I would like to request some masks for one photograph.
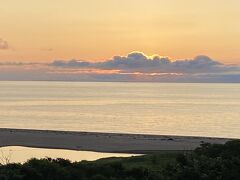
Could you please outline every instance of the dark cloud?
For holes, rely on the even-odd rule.
[[[103,68],[111,69],[113,68],[125,70],[133,70],[137,69],[142,70],[150,69],[154,69],[157,67],[164,66],[170,63],[170,61],[168,58],[156,56],[152,57],[148,57],[143,54],[138,52],[134,52],[127,55],[126,57],[116,56],[111,60],[110,60],[100,63],[97,64],[98,67]]]
[[[74,60],[66,61],[60,60],[56,60],[52,63],[48,65],[58,67],[74,68],[80,68],[89,67],[93,65],[94,64],[86,61]]]
[[[141,53],[137,52],[133,52],[125,56],[116,56],[109,60],[101,62],[94,62],[79,60],[73,60],[67,61],[57,60],[50,64],[50,66],[69,68],[86,68],[107,69],[116,69],[120,70],[124,72],[131,72],[154,73],[185,73],[189,74],[202,73],[206,73],[227,72],[236,71],[240,72],[240,67],[232,65],[225,65],[206,56],[198,56],[193,59],[187,60],[180,60],[172,61],[167,57],[155,56],[149,57]]]
[[[104,81],[143,82],[205,82],[240,83],[240,65],[229,65],[223,64],[206,56],[198,56],[192,59],[180,60],[171,60],[167,57],[155,56],[147,56],[142,53],[134,52],[124,56],[116,56],[108,60],[100,62],[96,62],[80,60],[71,60],[67,61],[61,60],[56,60],[49,64],[31,63],[2,63],[2,71],[0,68],[0,80],[40,80],[73,81]],[[3,66],[10,66],[6,68]]]
[[[0,38],[0,50],[4,50],[9,48],[8,42]]]

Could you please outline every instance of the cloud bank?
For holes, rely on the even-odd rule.
[[[50,66],[60,67],[65,68],[77,68],[81,69],[85,68],[108,69],[117,69],[126,72],[133,72],[140,71],[138,72],[167,73],[193,73],[216,72],[221,72],[235,67],[226,66],[218,62],[213,60],[206,56],[198,56],[191,60],[182,60],[172,61],[167,57],[161,57],[156,55],[151,57],[149,57],[139,52],[134,52],[127,55],[126,57],[116,56],[113,59],[102,62],[93,62],[78,60],[73,60],[67,61],[57,60],[50,64]]]
[[[53,80],[76,81],[114,81],[159,82],[234,82],[240,83],[240,65],[226,65],[221,63],[206,56],[197,56],[193,59],[173,60],[167,57],[163,57],[158,55],[148,56],[140,52],[134,52],[124,56],[116,56],[111,59],[100,62],[95,62],[84,60],[56,60],[48,64],[26,64],[2,63],[2,67],[8,68],[8,72],[3,73],[4,71],[0,72],[0,80],[2,79],[31,80]],[[12,73],[9,71],[12,67]]]

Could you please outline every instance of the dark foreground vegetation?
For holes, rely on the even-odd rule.
[[[0,180],[236,180],[240,179],[240,141],[231,141],[223,145],[218,145],[204,144],[199,148],[192,152],[180,153],[160,153],[128,158],[114,158],[102,159],[97,161],[91,162],[84,161],[71,163],[70,161],[62,159],[51,159],[49,158],[38,160],[34,158],[23,164],[9,164],[0,166]]]

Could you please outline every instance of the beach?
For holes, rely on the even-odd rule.
[[[192,150],[200,146],[201,143],[211,143],[222,144],[232,139],[221,138],[201,137],[180,136],[158,135],[131,134],[109,133],[86,132],[66,131],[39,130],[25,129],[12,129],[0,128],[0,147],[9,146],[20,146],[41,148],[58,149],[63,149],[83,151],[107,152],[112,153],[145,153],[159,151],[187,151]]]

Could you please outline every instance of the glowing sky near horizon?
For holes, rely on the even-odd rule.
[[[0,2],[0,62],[10,61],[33,62],[47,62],[57,59],[73,59],[104,60],[108,59],[115,55],[124,55],[136,50],[150,54],[159,54],[165,56],[169,56],[174,59],[183,59],[192,58],[198,55],[204,54],[227,64],[240,64],[240,25],[239,21],[240,13],[240,0],[187,0],[183,1],[177,0],[59,0],[43,0],[39,1],[25,0],[9,0]]]

